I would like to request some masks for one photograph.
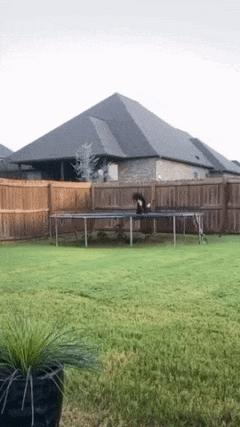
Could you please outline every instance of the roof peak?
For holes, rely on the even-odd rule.
[[[117,97],[121,99],[119,100],[125,99],[133,102],[137,102],[137,101],[118,92],[116,92],[112,94],[109,98],[113,97]]]
[[[0,143],[0,157],[8,157],[9,155],[13,153],[13,151],[4,145]]]

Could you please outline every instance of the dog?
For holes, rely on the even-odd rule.
[[[134,193],[132,199],[133,197],[133,201],[137,203],[136,212],[136,214],[141,214],[146,213],[151,211],[151,203],[146,203],[146,201],[144,197],[141,193]]]

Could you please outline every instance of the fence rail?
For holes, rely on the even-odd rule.
[[[230,178],[212,178],[210,179],[195,181],[151,182],[139,185],[114,183],[99,184],[47,181],[25,181],[0,179],[0,240],[24,239],[48,235],[49,227],[49,215],[55,212],[64,211],[77,211],[123,209],[129,209],[134,208],[132,197],[133,192],[141,192],[152,205],[153,209],[196,210],[204,212],[204,228],[207,233],[240,233],[240,179]],[[82,229],[81,219],[78,224],[70,221],[62,226],[62,231],[73,231],[77,229]],[[172,226],[168,220],[157,220],[157,231],[170,231]],[[96,221],[94,225],[99,229],[108,228],[113,228],[115,224],[113,221],[106,222]],[[141,221],[143,231],[151,231],[150,224],[146,221]],[[181,231],[182,225],[180,219],[177,224],[178,230]],[[135,223],[136,230],[140,227],[139,223]],[[190,224],[186,231],[192,232]]]

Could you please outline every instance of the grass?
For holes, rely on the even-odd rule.
[[[29,315],[66,323],[87,338],[88,344],[98,346],[102,354],[103,371],[94,373],[70,371],[67,380],[63,427],[202,427],[240,426],[240,251],[239,236],[211,237],[208,244],[200,246],[195,243],[181,244],[175,249],[169,244],[139,244],[131,249],[127,247],[90,247],[86,250],[75,246],[61,246],[57,248],[44,242],[10,244],[0,245],[0,322],[13,310],[17,312],[23,310]]]

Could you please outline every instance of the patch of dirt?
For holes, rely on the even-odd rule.
[[[96,414],[86,413],[81,411],[77,408],[74,408],[68,405],[64,407],[60,427],[101,427],[101,425],[97,419],[98,418]]]

